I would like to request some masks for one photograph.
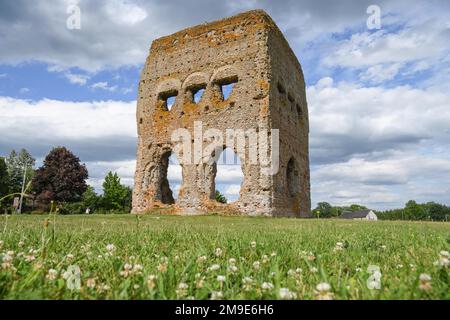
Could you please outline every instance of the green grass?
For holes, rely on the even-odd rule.
[[[435,261],[446,262],[439,252],[450,249],[450,224],[423,222],[373,222],[333,220],[253,218],[210,216],[193,217],[116,215],[70,216],[8,216],[0,215],[0,299],[170,299],[183,298],[210,299],[213,292],[220,292],[224,299],[276,299],[281,298],[314,299],[318,297],[316,286],[324,282],[330,284],[330,291],[322,292],[323,296],[336,299],[450,299],[448,267],[435,265]],[[381,274],[381,289],[368,290],[367,280],[371,274],[366,271],[369,265],[379,266]],[[419,290],[419,277],[423,272],[431,276],[428,290]],[[80,267],[80,286],[78,290],[76,276],[63,278],[64,272],[76,268]],[[49,269],[56,269],[55,280],[49,279]],[[127,274],[123,272],[127,263],[135,269]],[[229,258],[236,259],[234,272],[230,268]],[[108,256],[107,244],[113,244],[115,248]],[[335,250],[336,242],[342,242],[343,250]],[[218,274],[226,277],[224,283],[217,280]],[[150,275],[157,276],[155,281],[147,281]],[[216,256],[216,248],[220,248],[223,254]],[[199,256],[206,256],[206,262],[199,261]],[[69,289],[67,283],[76,285],[74,290]],[[219,270],[210,270],[212,265],[218,265]],[[243,283],[245,277],[250,277],[251,281]],[[280,288],[287,288],[291,294],[283,295],[287,291]],[[37,250],[30,254],[30,249]]]

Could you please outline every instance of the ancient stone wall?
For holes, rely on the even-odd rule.
[[[274,215],[308,216],[310,209],[308,143],[308,114],[303,76],[300,65],[285,39],[270,17],[262,11],[251,11],[230,18],[193,27],[154,41],[141,76],[137,106],[137,120],[139,137],[133,201],[133,213],[150,211],[156,207],[165,207],[176,213],[189,214],[226,210],[253,215],[265,214]],[[244,151],[236,145],[230,146],[239,156],[244,177],[238,202],[222,206],[214,200],[216,167],[215,152],[209,153],[202,152],[202,160],[185,161],[189,157],[185,151],[177,153],[173,133],[181,128],[189,133],[195,148],[206,146],[211,139],[198,134],[214,129],[225,137],[229,128],[258,133],[273,129],[279,129],[280,143],[280,169],[274,174],[263,173],[264,161],[254,161],[255,151],[251,138],[246,139]],[[174,201],[167,179],[168,157],[175,152],[182,167],[183,180],[177,201]],[[222,91],[224,85],[235,84],[229,97],[225,98]],[[205,91],[197,103],[193,97],[200,89]],[[168,102],[170,97],[176,97],[169,111]],[[270,151],[272,145],[266,144]]]

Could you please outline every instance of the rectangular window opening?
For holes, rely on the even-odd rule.
[[[168,111],[170,111],[175,103],[178,92],[177,90],[173,90],[165,92],[159,94],[159,100],[163,101],[163,108],[167,110]]]
[[[233,91],[234,87],[238,81],[238,80],[237,76],[232,76],[234,77],[231,77],[217,81],[218,86],[219,85],[222,96],[223,101],[224,101],[228,100],[231,95]]]

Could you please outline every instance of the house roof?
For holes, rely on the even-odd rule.
[[[362,211],[357,211],[353,212],[345,211],[340,215],[340,218],[349,219],[361,218],[365,218],[372,210],[360,210]]]

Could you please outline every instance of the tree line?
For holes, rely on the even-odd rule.
[[[450,221],[450,206],[440,204],[433,202],[429,202],[420,204],[413,200],[409,200],[403,208],[394,209],[382,211],[373,210],[374,212],[380,220],[399,220],[422,221]],[[315,217],[322,218],[338,218],[344,212],[353,212],[363,210],[367,210],[368,208],[362,205],[357,204],[353,204],[349,206],[334,206],[326,202],[319,202],[312,212]]]
[[[117,173],[109,172],[106,176],[103,183],[103,193],[99,195],[95,192],[94,188],[87,185],[88,171],[85,165],[81,163],[79,158],[65,147],[56,147],[51,150],[45,158],[41,167],[34,169],[36,159],[24,148],[18,154],[14,149],[6,158],[0,157],[0,212],[12,212],[17,211],[17,201],[23,193],[22,212],[39,211],[37,212],[57,211],[62,214],[93,213],[106,213],[127,212],[131,210],[132,189],[122,184]]]

